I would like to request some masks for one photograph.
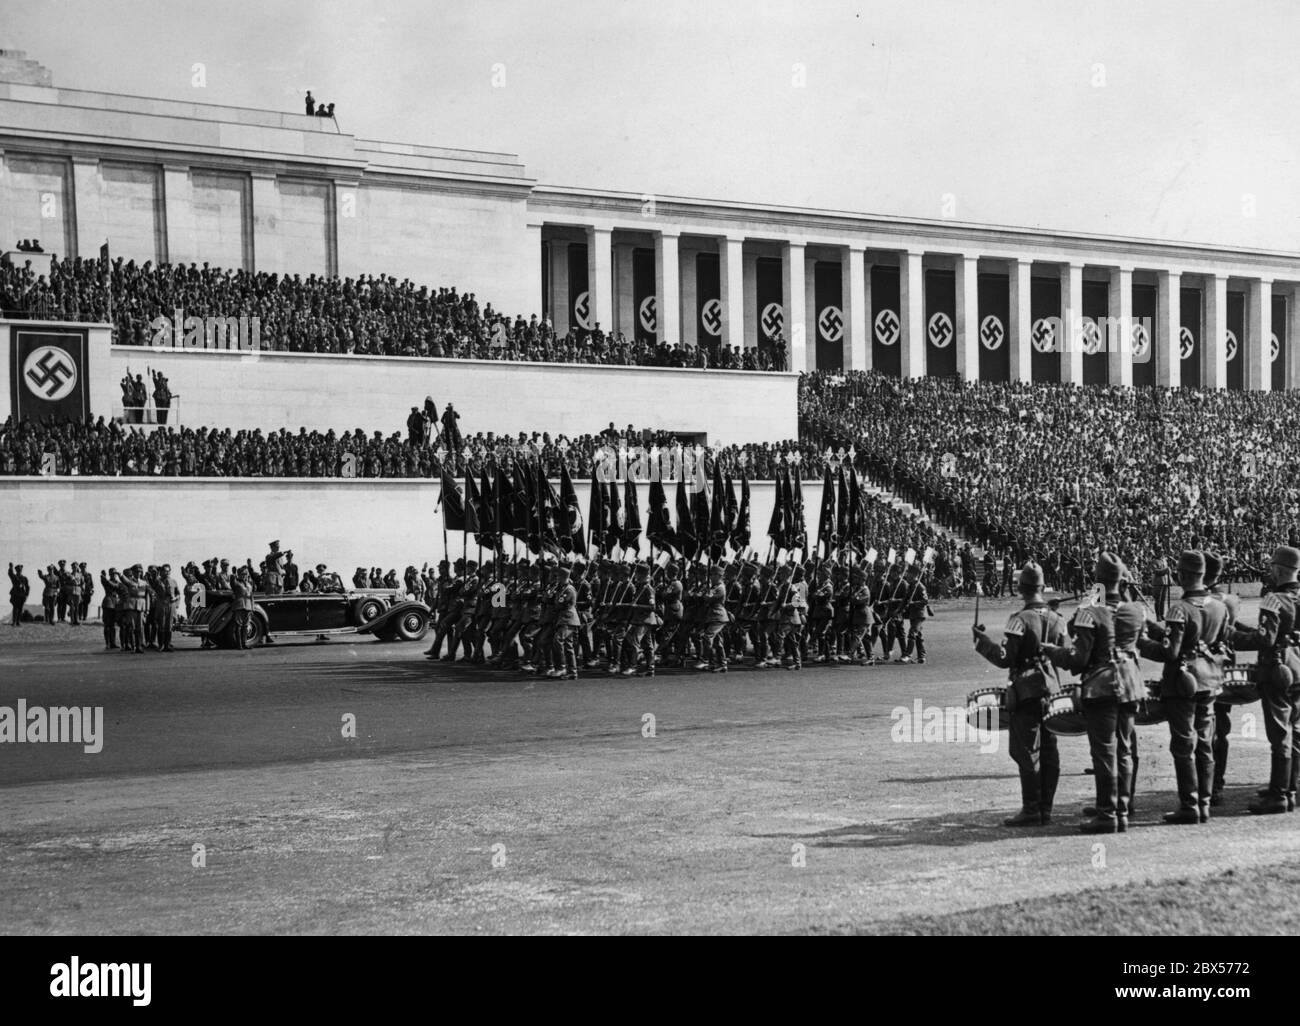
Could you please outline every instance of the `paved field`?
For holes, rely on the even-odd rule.
[[[1018,786],[1002,733],[992,753],[978,740],[915,740],[895,710],[964,705],[967,692],[1000,676],[969,652],[969,607],[947,606],[928,626],[928,665],[662,675],[654,681],[589,677],[575,683],[519,679],[427,663],[417,647],[372,642],[283,645],[248,653],[200,651],[188,639],[174,656],[102,653],[96,628],[0,627],[0,706],[103,706],[103,749],[94,755],[73,744],[1,744],[0,929],[6,932],[661,932],[890,931],[911,922],[1095,888],[1175,880],[1292,861],[1300,850],[1300,816],[1251,818],[1244,808],[1266,774],[1267,746],[1238,712],[1226,808],[1205,828],[1156,825],[1174,801],[1165,727],[1143,728],[1139,807],[1134,828],[1125,836],[1089,839],[1074,831],[1074,814],[1092,795],[1085,738],[1065,739],[1057,825],[1028,833],[1003,830],[998,822],[1018,808]],[[1199,929],[1242,929],[1225,914]],[[1005,620],[1003,603],[981,617],[992,628]],[[356,739],[342,737],[347,716],[355,717]]]

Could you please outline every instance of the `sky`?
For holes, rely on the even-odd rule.
[[[541,184],[696,197],[1300,252],[1299,79],[1294,66],[1300,6],[1292,0],[1145,0],[1003,0],[858,2],[750,0],[561,0],[392,0],[319,2],[140,0],[0,0],[0,47],[23,49],[51,69],[57,86],[299,112],[307,87],[323,102],[334,101],[341,130],[362,138],[514,153]]]

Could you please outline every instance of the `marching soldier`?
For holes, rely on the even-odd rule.
[[[1080,675],[1081,700],[1092,756],[1096,794],[1095,815],[1080,826],[1082,833],[1110,833],[1127,831],[1134,774],[1136,708],[1143,691],[1136,647],[1146,619],[1143,609],[1136,603],[1121,601],[1120,585],[1127,571],[1123,563],[1111,553],[1101,553],[1093,576],[1104,587],[1104,603],[1079,608],[1074,623],[1074,641],[1071,649],[1057,643],[1045,648],[1052,663]]]
[[[780,652],[790,659],[787,669],[795,671],[802,669],[802,655],[799,643],[799,635],[802,629],[807,605],[807,599],[801,583],[794,580],[794,567],[789,563],[779,566],[777,573],[777,583],[778,597],[776,603],[777,638]]]
[[[1177,571],[1183,598],[1169,606],[1162,625],[1148,624],[1149,637],[1140,641],[1141,654],[1164,664],[1160,685],[1161,703],[1167,711],[1180,808],[1164,816],[1167,824],[1192,824],[1208,822],[1214,775],[1212,699],[1222,687],[1222,670],[1212,651],[1223,643],[1227,617],[1226,605],[1209,599],[1204,585],[1205,561],[1201,552],[1190,550],[1181,553]]]
[[[555,670],[547,675],[568,681],[578,678],[575,637],[581,622],[577,609],[577,589],[572,585],[570,569],[561,563],[554,570],[555,589],[552,596],[555,645],[559,656]]]
[[[684,611],[683,598],[683,588],[678,565],[672,561],[665,569],[666,582],[658,594],[662,604],[662,639],[658,650],[668,653],[662,665],[682,666],[683,662],[681,655]]]
[[[873,663],[870,642],[867,637],[875,619],[871,604],[871,591],[868,585],[866,570],[858,564],[849,569],[849,622],[841,658],[856,661],[857,665],[869,665]],[[856,658],[860,647],[863,652],[862,658]]]
[[[1294,811],[1300,772],[1300,661],[1296,648],[1297,606],[1300,601],[1300,549],[1281,545],[1273,554],[1270,572],[1271,588],[1261,601],[1257,626],[1252,630],[1238,625],[1233,636],[1233,647],[1239,651],[1257,651],[1256,678],[1264,714],[1266,735],[1271,749],[1270,779],[1258,802],[1249,807],[1253,814],[1274,814]]]
[[[708,568],[708,585],[702,594],[701,623],[700,637],[702,658],[707,653],[708,662],[697,663],[696,669],[707,669],[716,673],[727,673],[728,660],[724,632],[731,620],[731,616],[726,607],[727,588],[723,582],[723,568],[716,563]]]
[[[923,626],[929,612],[929,601],[927,591],[921,579],[921,566],[914,562],[908,566],[904,576],[907,586],[906,597],[900,606],[899,629],[901,634],[901,616],[905,614],[910,622],[906,642],[900,662],[909,663],[913,661],[913,651],[917,664],[925,664],[926,654],[923,633]]]
[[[622,656],[623,676],[632,676],[636,671],[639,651],[645,660],[645,668],[639,675],[646,677],[655,677],[656,645],[656,632],[662,621],[656,611],[655,592],[650,579],[650,566],[644,563],[637,563],[634,572],[635,579],[628,610],[629,627],[623,646]]]
[[[1045,825],[1050,821],[1060,770],[1059,754],[1055,735],[1043,726],[1044,707],[1051,690],[1047,659],[1050,646],[1062,645],[1066,639],[1064,620],[1044,602],[1044,572],[1039,565],[1029,561],[1020,572],[1019,590],[1025,606],[1009,618],[1002,645],[995,644],[979,624],[972,629],[976,651],[994,665],[1010,671],[1006,697],[1010,717],[1009,738],[1010,754],[1019,771],[1022,795],[1021,813],[1004,821],[1004,825],[1013,827]]]
[[[576,608],[580,622],[575,632],[575,643],[579,661],[584,667],[592,668],[595,664],[591,627],[594,619],[592,586],[587,576],[587,563],[576,562],[570,572],[570,581],[576,592]]]
[[[809,594],[808,635],[809,647],[815,651],[812,661],[818,663],[826,662],[830,659],[828,639],[834,616],[834,588],[831,578],[831,567],[823,562],[815,570],[815,583]]]

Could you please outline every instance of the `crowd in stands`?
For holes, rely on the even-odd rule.
[[[558,336],[547,320],[506,315],[451,286],[434,289],[390,276],[363,275],[357,278],[271,274],[194,265],[113,260],[107,276],[100,260],[54,258],[48,279],[25,264],[0,266],[0,309],[8,314],[78,321],[112,321],[116,345],[172,345],[176,310],[185,317],[241,319],[257,324],[258,347],[272,351],[646,366],[764,370],[785,368],[785,343],[780,339],[770,356],[765,350],[719,345],[699,347],[627,338],[622,332],[572,329]],[[164,334],[152,324],[161,316],[170,325]],[[211,336],[211,346],[226,344]]]
[[[1300,503],[1300,442],[1286,427],[1300,412],[1300,396],[1293,392],[1256,392],[1080,387],[1049,383],[964,382],[934,377],[905,382],[870,373],[808,374],[800,387],[801,438],[813,445],[857,444],[865,472],[949,527],[959,527],[978,544],[1063,567],[1087,566],[1099,550],[1114,551],[1148,581],[1161,574],[1164,562],[1181,549],[1207,547],[1220,551],[1245,576],[1264,566],[1274,545],[1296,542]]]

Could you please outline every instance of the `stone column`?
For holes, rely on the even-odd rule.
[[[1061,268],[1061,337],[1057,342],[1062,346],[1060,370],[1061,382],[1071,384],[1083,384],[1082,317],[1082,264],[1070,263]]]
[[[681,332],[680,298],[679,237],[677,233],[661,232],[655,236],[656,312],[656,334],[659,341],[674,344],[685,341]]]
[[[926,372],[926,336],[924,312],[923,252],[905,251],[900,257],[900,309],[901,335],[900,372],[903,379],[924,377]]]
[[[1156,361],[1156,382],[1158,386],[1176,388],[1181,384],[1181,353],[1180,344],[1181,322],[1181,305],[1180,300],[1181,276],[1179,272],[1160,270],[1157,275],[1157,327],[1156,336],[1153,340],[1153,357]]]
[[[723,329],[722,340],[725,345],[742,348],[746,345],[744,260],[743,253],[743,238],[729,237],[719,240],[720,292],[723,317]]]
[[[1009,280],[1009,318],[1007,343],[1010,347],[1010,380],[1014,382],[1028,382],[1032,380],[1032,355],[1031,334],[1032,328],[1031,305],[1031,261],[1016,260],[1010,269]]]
[[[1227,275],[1206,274],[1203,295],[1204,327],[1202,341],[1202,377],[1203,387],[1209,389],[1223,389],[1227,387],[1227,355],[1226,346],[1227,324]]]
[[[801,242],[789,242],[783,248],[783,283],[785,330],[788,358],[788,370],[803,371],[808,369],[807,344],[807,306],[805,286],[805,244]]]
[[[554,239],[549,242],[551,262],[551,285],[552,295],[551,308],[553,329],[558,336],[565,336],[570,328],[569,289],[569,260],[568,253],[569,241]]]
[[[1112,327],[1106,339],[1108,350],[1108,380],[1111,385],[1131,386],[1133,381],[1132,334],[1132,282],[1133,268],[1121,266],[1110,270],[1108,298],[1108,315],[1112,322]]]
[[[957,361],[957,374],[964,381],[974,381],[979,379],[979,354],[980,350],[978,304],[978,257],[962,255],[957,257],[955,263],[955,298]]]
[[[1243,353],[1245,359],[1243,384],[1246,390],[1271,391],[1271,366],[1269,358],[1272,306],[1272,281],[1267,279],[1252,279],[1248,283],[1246,318],[1248,342]]]
[[[845,298],[845,323],[847,329],[844,346],[844,367],[848,370],[869,370],[872,365],[872,352],[869,333],[869,309],[867,298],[865,252],[864,247],[852,245],[845,248],[841,266],[848,280],[842,284],[842,294]]]
[[[612,230],[603,228],[587,227],[588,282],[589,296],[594,319],[593,328],[598,325],[600,329],[608,334],[613,330],[614,319],[613,314]]]

